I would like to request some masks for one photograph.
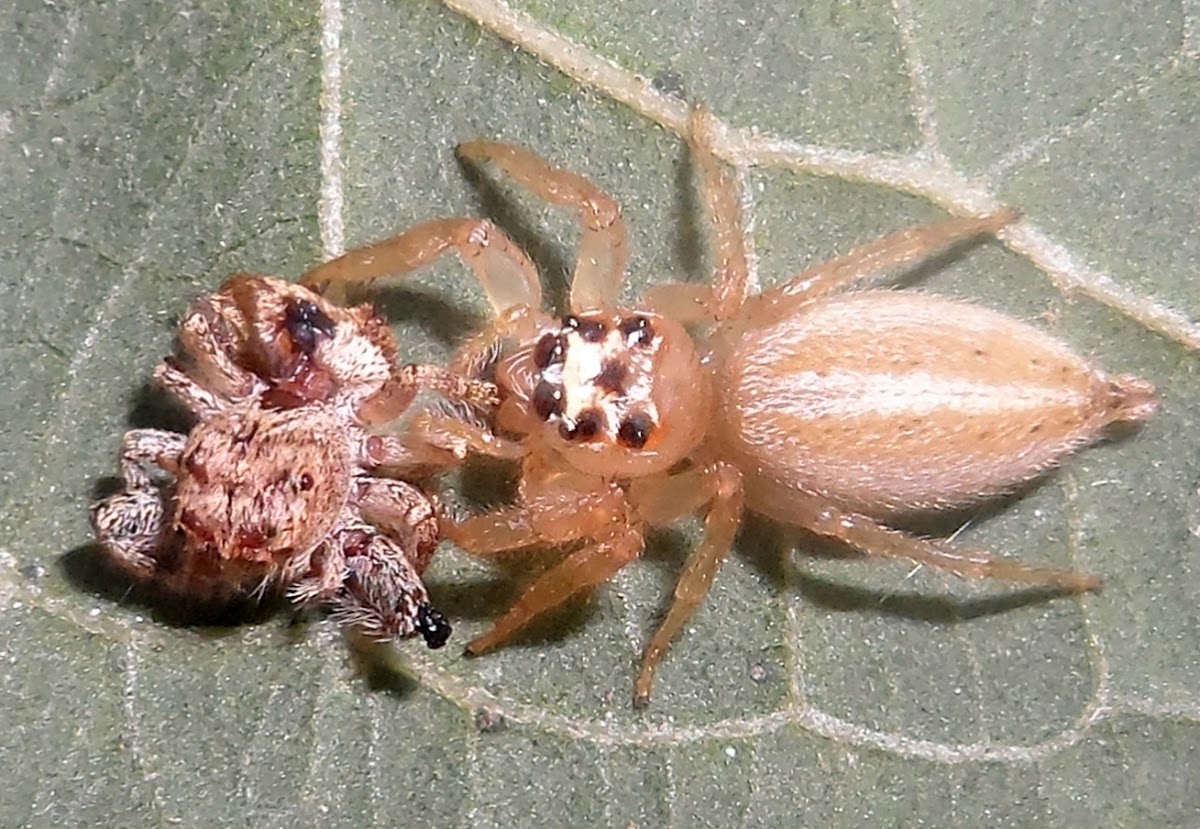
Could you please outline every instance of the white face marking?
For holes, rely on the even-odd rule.
[[[636,412],[649,418],[651,424],[657,423],[659,414],[652,398],[654,359],[661,344],[661,337],[655,336],[645,343],[639,343],[640,332],[628,335],[621,331],[618,321],[605,320],[603,334],[597,339],[590,340],[578,329],[565,324],[558,333],[563,343],[564,360],[547,366],[541,379],[562,390],[562,423],[569,430],[574,429],[584,412],[596,411],[603,417],[603,425],[596,438],[616,442],[621,424],[629,415]],[[600,381],[607,367],[620,367],[619,383],[608,385]]]

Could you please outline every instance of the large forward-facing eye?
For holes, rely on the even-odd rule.
[[[335,331],[335,322],[313,302],[306,300],[298,300],[288,304],[285,317],[285,327],[298,351],[307,356],[311,355],[316,349],[320,336],[332,337]]]

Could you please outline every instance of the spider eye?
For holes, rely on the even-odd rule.
[[[629,346],[646,346],[654,339],[655,333],[649,319],[643,316],[634,316],[622,320],[619,326],[619,330]]]
[[[618,439],[622,445],[634,449],[640,449],[644,447],[654,429],[655,424],[650,417],[642,413],[635,413],[624,419],[618,428]]]
[[[607,325],[601,320],[583,318],[572,315],[565,318],[563,322],[565,328],[576,331],[585,342],[597,343],[603,340],[607,332]]]
[[[426,603],[418,607],[416,627],[430,649],[437,649],[446,644],[452,632],[452,626],[443,614]]]
[[[564,406],[562,389],[546,381],[541,381],[535,388],[533,398],[534,409],[541,419],[547,420],[554,416],[562,414]]]
[[[291,302],[287,308],[285,318],[285,327],[299,351],[310,356],[316,349],[319,334],[330,338],[335,332],[335,322],[313,302],[305,300]]]
[[[543,370],[553,364],[562,362],[565,356],[565,344],[560,336],[548,333],[541,337],[535,348],[533,358],[536,367]]]
[[[603,412],[596,409],[588,409],[580,413],[573,426],[569,426],[564,422],[560,427],[560,433],[566,440],[574,440],[587,441],[592,439],[604,428],[605,420]]]

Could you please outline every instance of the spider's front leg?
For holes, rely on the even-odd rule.
[[[486,219],[448,218],[425,222],[391,238],[356,249],[311,269],[301,277],[300,284],[315,291],[324,292],[332,288],[340,289],[355,284],[369,284],[383,277],[403,275],[433,262],[450,250],[455,250],[475,274],[497,314],[513,306],[540,307],[541,290],[539,277],[531,261],[509,237]]]
[[[405,481],[387,478],[361,477],[355,483],[355,499],[358,509],[366,520],[390,536],[399,543],[417,575],[422,574],[430,562],[440,540],[440,530],[437,504],[417,487]]]
[[[459,351],[449,372],[428,366],[414,367],[425,376],[405,377],[403,372],[374,400],[369,402],[364,414],[368,422],[385,422],[391,412],[401,411],[413,398],[416,383],[450,397],[478,405],[493,404],[485,384],[476,382],[474,369],[483,364],[499,342],[512,335],[519,339],[534,336],[538,327],[541,298],[540,279],[531,261],[510,238],[490,222],[480,219],[455,218],[427,221],[393,237],[346,253],[305,273],[300,284],[317,292],[340,291],[352,284],[370,284],[383,277],[403,275],[432,262],[454,249],[476,276],[496,314],[495,320]]]
[[[447,469],[460,465],[470,453],[502,459],[518,460],[527,452],[520,443],[498,436],[487,423],[464,412],[434,410],[417,413],[402,434],[367,435],[362,450],[362,461],[368,466],[384,469],[390,474],[402,477],[426,473],[431,470]]]
[[[495,407],[499,402],[498,390],[493,383],[470,378],[456,371],[429,364],[408,364],[397,369],[391,379],[375,395],[363,402],[357,413],[359,421],[368,425],[382,424],[396,419],[408,409],[420,391],[424,390],[436,393],[449,400],[460,402],[474,408],[487,409]]]
[[[219,300],[212,296],[203,296],[193,301],[182,321],[178,333],[180,348],[192,363],[190,374],[196,377],[199,386],[229,400],[242,400],[266,388],[264,380],[235,362],[235,353],[246,336],[244,332],[233,333],[221,308],[216,304]],[[244,274],[228,280],[222,288],[222,293],[231,291],[230,287],[241,282],[254,284],[255,278]]]
[[[628,235],[618,202],[583,176],[554,166],[525,148],[498,142],[478,140],[458,145],[458,157],[477,163],[491,163],[501,169],[514,181],[552,204],[578,209],[584,227],[572,282],[570,304],[574,313],[612,307],[616,303],[628,260]]]

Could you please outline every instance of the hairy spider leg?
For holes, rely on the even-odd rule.
[[[155,468],[163,475],[173,475],[177,469],[186,438],[176,433],[153,429],[135,429],[124,434],[120,454],[120,470],[125,483],[125,491],[110,496],[94,506],[91,513],[92,523],[104,547],[127,570],[144,577],[153,575],[156,568],[156,555],[162,546],[167,529],[167,495],[152,473]]]
[[[452,370],[429,364],[408,364],[399,368],[383,388],[363,403],[358,412],[360,422],[369,425],[386,423],[398,417],[406,411],[420,390],[431,391],[449,399],[480,407],[490,407],[498,404],[497,391],[494,384],[464,377]]]
[[[178,336],[182,353],[189,355],[201,385],[230,400],[240,399],[251,395],[262,386],[262,380],[236,363],[226,344],[231,335],[229,331],[218,330],[227,327],[220,312],[208,295],[194,300],[180,325]],[[261,342],[256,332],[251,332],[256,346],[261,350]]]
[[[154,369],[153,380],[172,395],[200,420],[208,418],[224,410],[228,404],[223,398],[211,392],[184,372],[176,360],[168,358]]]
[[[405,481],[388,478],[360,477],[356,482],[358,508],[364,519],[396,540],[405,551],[406,556],[418,575],[422,574],[430,562],[439,541],[439,524],[435,506],[421,490]]]
[[[179,469],[179,460],[186,444],[186,436],[165,430],[143,428],[130,430],[123,436],[120,455],[120,470],[128,489],[144,489],[155,485],[155,479],[147,469],[152,468],[173,476]]]

